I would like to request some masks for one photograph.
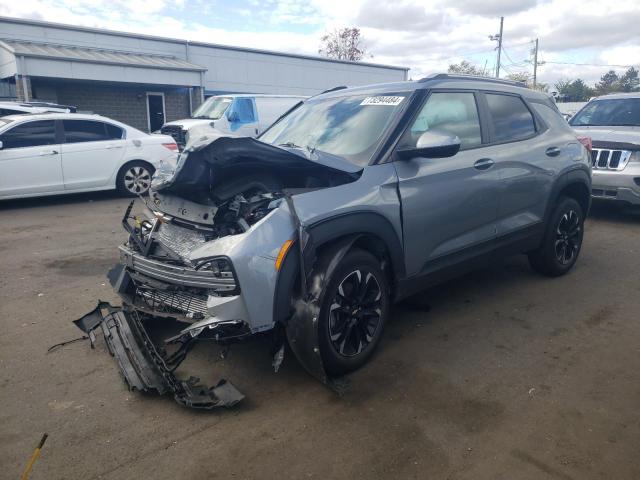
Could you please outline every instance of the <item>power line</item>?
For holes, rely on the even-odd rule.
[[[614,67],[629,68],[635,66],[633,65],[626,65],[608,64],[604,64],[582,63],[564,62],[548,61],[545,61],[540,63],[553,64],[569,65],[586,66],[609,67]]]

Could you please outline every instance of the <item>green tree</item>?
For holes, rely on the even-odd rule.
[[[638,70],[631,66],[620,79],[619,82],[619,90],[625,92],[632,92],[640,90],[640,83],[639,74]]]
[[[596,89],[598,94],[606,94],[618,91],[620,78],[618,76],[615,71],[611,70],[601,76],[600,82],[596,85]]]
[[[480,68],[473,64],[463,59],[460,63],[456,64],[450,64],[448,68],[448,73],[457,74],[464,74],[482,76],[489,76],[487,71],[483,68]]]
[[[585,83],[582,79],[579,78],[572,81],[570,80],[560,80],[554,84],[561,100],[569,102],[580,102],[587,101],[595,94],[594,90]]]

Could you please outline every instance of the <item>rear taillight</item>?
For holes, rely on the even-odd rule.
[[[177,152],[178,150],[178,145],[175,143],[163,143],[162,145],[166,148],[172,151]]]
[[[579,142],[583,144],[590,153],[592,150],[592,141],[591,137],[578,137]]]

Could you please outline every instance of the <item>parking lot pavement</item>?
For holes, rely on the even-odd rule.
[[[80,336],[72,321],[91,309],[98,299],[117,301],[103,273],[116,261],[116,245],[125,239],[119,223],[127,202],[108,193],[0,203],[0,320],[3,326],[0,341],[0,478],[17,478],[44,431],[50,434],[31,479],[323,478],[555,479],[640,478],[640,215],[599,206],[587,223],[584,248],[575,270],[563,278],[549,280],[531,273],[524,258],[515,258],[431,290],[395,309],[379,352],[368,366],[353,375],[348,391],[341,399],[303,372],[291,354],[277,375],[271,371],[268,347],[259,340],[232,347],[223,360],[216,346],[200,343],[184,367],[210,383],[221,377],[230,378],[248,397],[242,405],[230,411],[196,412],[180,407],[172,399],[128,392],[100,338],[94,352],[85,341],[73,343],[47,354],[48,346]]]

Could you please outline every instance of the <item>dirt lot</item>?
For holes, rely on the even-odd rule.
[[[564,278],[549,280],[531,273],[524,258],[516,258],[424,293],[418,300],[396,307],[379,352],[367,367],[353,375],[348,392],[341,399],[306,374],[290,355],[277,375],[271,371],[267,345],[256,341],[233,347],[223,360],[217,347],[206,344],[197,347],[185,366],[209,383],[226,376],[248,396],[244,404],[230,411],[194,412],[176,405],[171,399],[128,392],[100,337],[94,352],[87,342],[77,342],[47,354],[47,347],[80,335],[71,321],[93,308],[97,299],[116,301],[104,274],[116,259],[116,245],[125,239],[119,222],[127,201],[106,193],[0,204],[0,318],[3,332],[0,339],[0,478],[16,479],[44,431],[50,436],[32,474],[33,479],[153,478],[158,479],[304,478],[539,479],[638,479],[640,470],[640,214],[600,207],[588,221],[584,248],[576,269]]]

